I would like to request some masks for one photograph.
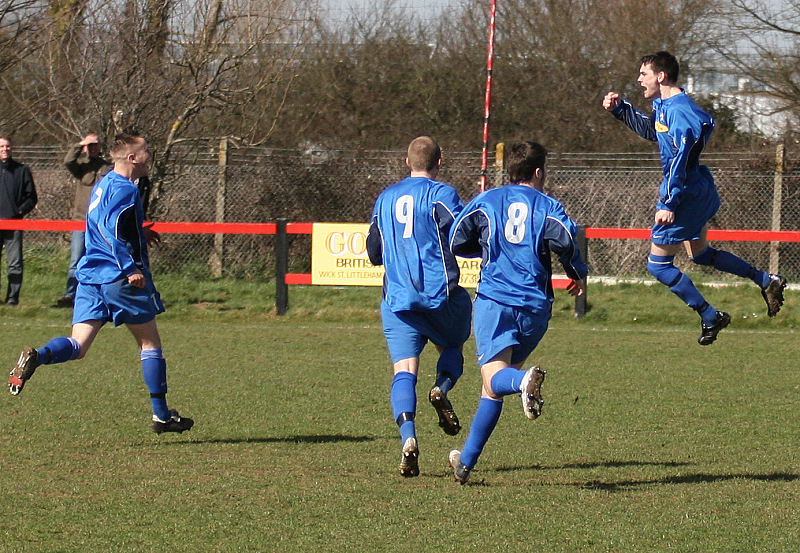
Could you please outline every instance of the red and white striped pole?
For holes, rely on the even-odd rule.
[[[491,104],[492,72],[493,68],[493,56],[495,37],[495,28],[496,0],[491,0],[490,7],[489,36],[488,42],[487,69],[484,109],[483,132],[480,181],[480,192],[486,191],[488,163],[489,131],[489,127]]]

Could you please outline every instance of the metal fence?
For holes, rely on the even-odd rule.
[[[236,222],[271,222],[281,217],[298,222],[368,222],[374,201],[382,189],[405,176],[404,151],[277,150],[266,148],[237,148],[215,140],[179,149],[172,171],[151,202],[150,218],[159,221]],[[661,168],[656,154],[607,153],[603,154],[551,153],[546,191],[560,200],[570,215],[583,226],[645,228],[651,225]],[[710,154],[703,159],[712,168],[723,204],[711,227],[729,229],[800,230],[800,173],[749,168],[760,153]],[[68,218],[72,184],[61,162],[64,151],[57,148],[16,147],[15,158],[31,167],[41,200],[30,217],[39,219]],[[214,275],[214,235],[169,234],[151,256],[156,272],[178,271],[202,278]],[[272,236],[226,235],[222,244],[222,275],[261,278],[273,275],[274,247]],[[594,240],[590,245],[589,266],[593,275],[644,276],[648,244],[641,240]],[[800,276],[800,244],[722,243],[723,247],[761,267],[779,270],[794,280]],[[453,184],[466,202],[479,191],[480,152],[444,152],[440,179]],[[290,245],[290,271],[309,272],[310,236],[294,236]],[[31,232],[26,235],[26,248],[41,246],[68,249],[68,237],[59,233]],[[494,154],[490,158],[488,180],[490,187],[505,183],[505,175]]]

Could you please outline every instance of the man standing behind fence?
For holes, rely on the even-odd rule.
[[[0,219],[20,219],[34,208],[37,202],[37,194],[32,176],[28,167],[12,159],[12,143],[9,137],[0,135]],[[5,248],[7,265],[7,277],[8,281],[5,302],[12,307],[18,305],[23,276],[23,230],[0,230],[0,252]]]
[[[640,136],[659,144],[663,173],[652,231],[648,270],[660,282],[665,285],[701,316],[701,333],[697,341],[702,345],[712,345],[720,331],[730,323],[730,315],[717,310],[706,301],[689,278],[673,265],[674,258],[682,243],[693,262],[753,280],[761,288],[770,318],[775,316],[784,302],[783,291],[787,282],[783,276],[762,271],[729,252],[711,247],[706,238],[708,220],[718,211],[720,201],[711,173],[707,167],[699,164],[699,158],[714,128],[714,122],[710,115],[701,110],[677,84],[679,69],[678,60],[668,52],[663,51],[642,57],[637,81],[643,88],[644,98],[652,100],[653,112],[649,115],[635,110],[631,104],[614,92],[608,92],[603,99],[603,107]]]
[[[54,338],[40,348],[25,347],[10,374],[9,387],[11,395],[18,395],[39,366],[66,362],[84,357],[104,323],[113,322],[115,326],[125,324],[138,343],[143,377],[149,392],[153,412],[151,429],[157,433],[187,431],[194,425],[192,419],[179,416],[177,411],[168,408],[166,399],[167,387],[166,363],[155,318],[164,308],[150,274],[146,235],[143,228],[144,216],[139,191],[134,183],[137,178],[147,175],[151,158],[149,146],[144,138],[134,133],[116,135],[111,151],[114,167],[93,189],[86,216],[86,253],[80,261],[76,274],[79,282],[76,293],[71,336]]]
[[[101,148],[98,135],[94,133],[89,133],[79,142],[69,147],[64,159],[64,164],[75,180],[75,190],[70,214],[72,219],[78,221],[84,221],[91,191],[95,183],[107,173],[112,167],[111,163],[101,156]],[[70,254],[70,262],[67,274],[66,288],[62,297],[58,299],[56,305],[64,308],[73,306],[77,283],[75,273],[79,261],[85,252],[85,232],[81,230],[72,232]]]
[[[430,136],[419,136],[409,144],[406,162],[411,175],[382,192],[375,204],[367,242],[368,255],[373,265],[384,265],[385,273],[381,311],[383,328],[393,365],[393,376],[390,398],[394,419],[399,428],[402,449],[399,471],[405,478],[419,475],[419,450],[415,427],[416,401],[416,385],[421,352],[429,339],[439,351],[435,382],[429,393],[429,400],[438,413],[440,427],[450,436],[460,432],[460,424],[447,395],[463,372],[462,348],[470,333],[471,303],[468,293],[458,285],[460,271],[455,258],[447,247],[448,234],[452,223],[464,207],[457,193],[451,186],[435,180],[441,166],[441,149]]]

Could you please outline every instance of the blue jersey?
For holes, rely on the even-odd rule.
[[[667,99],[657,99],[653,101],[653,112],[649,116],[634,109],[630,103],[624,100],[611,112],[641,137],[658,143],[663,170],[663,179],[660,186],[657,208],[675,212],[683,201],[689,203],[699,199],[705,205],[700,211],[713,214],[719,208],[719,201],[711,174],[707,167],[699,165],[699,158],[714,128],[713,118],[697,106],[684,91]]]
[[[374,265],[385,265],[384,300],[393,312],[421,309],[436,309],[446,302],[451,292],[458,286],[459,270],[455,258],[447,246],[448,233],[455,218],[462,210],[463,205],[456,191],[449,185],[423,177],[408,177],[380,193],[374,208],[367,243],[368,256]]]
[[[457,255],[468,257],[482,257],[481,276],[476,293],[502,304],[539,313],[550,313],[553,300],[551,258],[550,251],[557,255],[568,276],[573,279],[585,279],[587,269],[575,240],[577,228],[558,201],[528,186],[512,184],[484,192],[468,203],[453,225],[450,236],[451,250]]]
[[[149,270],[146,240],[142,228],[144,216],[138,188],[132,181],[111,170],[93,187],[86,215],[86,233],[85,238],[86,252],[79,262],[76,275],[79,282],[85,284],[104,284],[119,281],[134,273],[137,269],[148,276]]]

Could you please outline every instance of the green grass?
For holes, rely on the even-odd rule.
[[[289,313],[281,318],[274,314],[274,285],[267,282],[201,281],[156,275],[168,311],[158,319],[168,361],[171,405],[196,419],[196,428],[182,435],[155,436],[148,429],[149,408],[134,341],[124,329],[104,328],[86,360],[41,368],[20,397],[0,396],[4,435],[0,449],[1,552],[314,552],[660,551],[783,552],[800,550],[800,428],[797,423],[798,316],[791,290],[781,315],[769,321],[755,287],[703,288],[709,300],[732,313],[734,321],[709,348],[697,346],[698,318],[661,286],[591,286],[591,310],[582,321],[571,317],[571,300],[561,291],[548,334],[530,359],[548,369],[543,417],[532,423],[523,418],[516,398],[507,398],[505,411],[468,485],[455,485],[446,467],[447,451],[464,440],[442,434],[425,399],[436,360],[430,347],[423,355],[417,420],[421,451],[421,477],[403,480],[396,471],[400,448],[388,401],[390,366],[377,312],[380,290],[291,287]],[[10,368],[22,344],[42,345],[48,338],[68,332],[69,313],[49,307],[62,290],[61,268],[45,271],[29,258],[20,308],[0,307],[0,352]],[[465,426],[471,421],[481,385],[469,340],[465,375],[450,396]]]

